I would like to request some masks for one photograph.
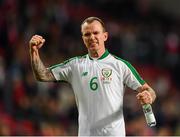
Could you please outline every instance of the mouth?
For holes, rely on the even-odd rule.
[[[89,46],[90,44],[90,47],[94,47],[99,43],[95,42],[90,42]]]

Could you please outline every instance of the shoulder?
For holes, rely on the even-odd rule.
[[[111,54],[114,59],[120,63],[121,63],[127,66],[131,66],[131,65],[128,61],[121,58],[115,55]]]
[[[111,55],[113,56],[116,61],[117,59],[118,64],[122,67],[121,68],[125,69],[129,69],[133,72],[136,72],[136,70],[132,64],[128,61],[119,57],[115,55]]]
[[[68,59],[63,62],[63,64],[74,63],[84,58],[86,58],[86,55],[82,55],[84,56],[76,56]]]
[[[54,65],[50,67],[50,69],[54,69],[54,68],[66,66],[78,63],[80,61],[87,58],[87,55],[82,55],[84,56],[76,56],[68,59],[61,63],[57,64]]]

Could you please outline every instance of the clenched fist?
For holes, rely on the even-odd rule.
[[[142,92],[137,94],[137,96],[136,96],[139,101],[140,99],[141,104],[152,104],[153,100],[151,94],[147,91],[146,90],[142,91]]]
[[[151,104],[155,101],[156,97],[155,91],[147,84],[142,85],[144,86],[139,87],[137,91],[139,92],[136,97],[137,97],[137,98],[140,102],[142,104]]]
[[[35,36],[32,36],[31,40],[29,42],[29,46],[31,50],[37,50],[41,48],[45,42],[45,40],[42,36],[38,35],[33,35]]]

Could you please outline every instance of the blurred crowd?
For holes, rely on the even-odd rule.
[[[123,0],[119,1],[103,0],[91,0],[91,2],[87,0],[0,0],[0,135],[58,135],[77,135],[78,127],[78,114],[72,89],[67,83],[46,83],[38,82],[34,79],[30,63],[28,43],[32,35],[37,34],[41,35],[47,40],[40,52],[42,59],[46,66],[59,63],[74,56],[86,54],[86,50],[81,39],[80,26],[81,22],[88,16],[98,16],[104,20],[109,34],[109,39],[107,43],[107,49],[112,53],[132,63],[144,79],[148,83],[157,91],[157,101],[152,105],[157,121],[157,127],[150,128],[146,125],[141,106],[137,100],[133,91],[127,88],[124,100],[124,112],[127,135],[162,136],[164,135],[169,136],[180,135],[180,79],[180,23],[177,18],[167,15],[156,9],[151,8],[148,4],[148,0]]]

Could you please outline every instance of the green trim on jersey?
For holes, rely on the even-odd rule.
[[[99,58],[97,59],[99,60],[103,59],[109,55],[109,51],[106,49],[102,56]],[[90,56],[89,54],[90,61],[91,60],[93,60]]]
[[[106,50],[103,55],[99,58],[97,59],[99,60],[103,59],[109,55],[109,53],[107,49]]]
[[[136,78],[140,83],[141,85],[145,84],[145,81],[141,78],[139,74],[136,70],[129,62],[118,57],[114,55],[113,55],[116,59],[120,60],[126,64]]]
[[[74,60],[78,58],[85,57],[83,56],[78,56],[74,57],[64,61],[63,63],[57,64],[49,67],[50,70],[51,68],[51,70],[55,68],[60,66],[64,66],[65,65],[73,60]]]

